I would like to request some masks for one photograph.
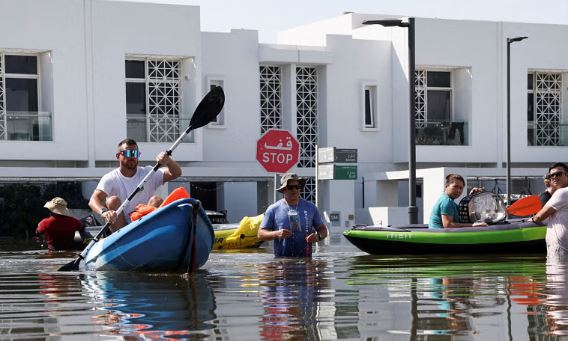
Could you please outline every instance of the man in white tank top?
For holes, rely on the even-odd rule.
[[[137,187],[145,176],[152,171],[153,166],[139,167],[138,160],[140,153],[136,141],[127,138],[119,142],[116,157],[119,162],[119,167],[104,175],[101,179],[90,199],[89,206],[95,212],[100,214],[107,223],[112,222],[111,231],[113,232],[121,228],[130,222],[129,214],[141,203],[156,207],[160,205],[163,199],[154,195],[157,188],[163,184],[176,178],[181,175],[181,167],[165,152],[161,152],[155,159],[162,167],[152,174],[144,185],[142,191],[138,192],[124,208],[121,214],[117,215],[116,211],[120,206]]]

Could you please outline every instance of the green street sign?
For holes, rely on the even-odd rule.
[[[334,165],[334,179],[339,180],[356,180],[357,178],[357,165]]]
[[[357,165],[342,165],[330,164],[326,164],[318,167],[318,180],[357,180]]]

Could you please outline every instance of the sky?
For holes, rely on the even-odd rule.
[[[568,25],[568,0],[281,0],[277,1],[273,0],[122,0],[129,1],[197,5],[201,11],[201,31],[227,32],[231,29],[253,29],[259,31],[259,42],[264,43],[276,43],[276,32],[294,27],[337,16],[345,12],[398,15],[405,17],[409,16],[435,18],[543,23]]]

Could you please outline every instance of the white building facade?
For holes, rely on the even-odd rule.
[[[261,213],[273,199],[274,179],[256,160],[256,141],[270,128],[289,129],[300,141],[300,162],[291,170],[310,178],[304,195],[314,200],[316,187],[321,211],[338,213],[332,225],[344,227],[354,223],[396,223],[405,220],[408,149],[408,53],[406,29],[362,25],[363,20],[384,18],[379,15],[348,14],[279,33],[277,45],[259,44],[257,30],[236,30],[226,33],[200,32],[199,7],[96,0],[7,0],[0,2],[0,31],[9,33],[0,36],[0,182],[77,180],[83,183],[87,198],[101,176],[116,166],[116,144],[128,135],[139,142],[142,163],[153,164],[156,153],[167,149],[186,128],[195,106],[212,85],[223,85],[227,102],[216,123],[197,130],[173,152],[184,174],[168,187],[186,186],[211,209],[227,209],[230,221]],[[568,36],[568,26],[416,18],[416,150],[420,221],[427,221],[433,203],[443,189],[444,175],[456,171],[473,183],[503,193],[506,156],[506,37],[527,36],[527,40],[511,45],[511,153],[514,194],[542,191],[542,178],[549,164],[564,160],[568,138],[567,122],[568,46],[562,43]],[[315,182],[317,146],[358,149],[358,180],[328,180]]]

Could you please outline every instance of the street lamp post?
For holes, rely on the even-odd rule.
[[[363,22],[364,25],[372,25],[376,24],[386,27],[404,27],[408,28],[408,56],[409,88],[409,159],[408,163],[409,173],[409,204],[408,209],[409,223],[414,224],[418,223],[418,209],[416,205],[416,158],[415,135],[415,75],[415,18],[408,18],[408,22],[404,22],[400,19],[368,20]]]
[[[507,77],[507,111],[506,122],[507,126],[506,128],[507,132],[506,149],[506,181],[507,201],[507,205],[511,205],[511,156],[510,135],[511,137],[510,120],[510,47],[511,43],[518,42],[528,38],[525,36],[520,36],[522,37],[507,38],[507,49],[506,53],[507,63],[507,67],[506,71]]]

